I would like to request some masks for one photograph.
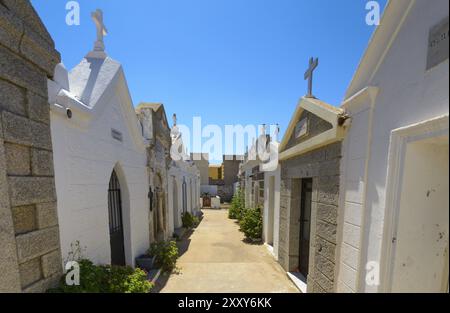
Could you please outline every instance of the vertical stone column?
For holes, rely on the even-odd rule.
[[[55,67],[60,61],[60,54],[55,50],[54,43],[28,0],[1,0],[0,5],[0,248],[0,292],[42,292],[55,284],[61,275],[62,270],[54,179],[53,158],[50,129],[50,121],[47,88],[47,78],[51,78]]]

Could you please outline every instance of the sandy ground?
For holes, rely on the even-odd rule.
[[[227,218],[227,210],[204,210],[204,217],[198,228],[188,235],[179,243],[180,255],[178,262],[178,271],[169,275],[161,275],[153,291],[167,293],[173,292],[188,293],[238,292],[261,293],[271,292],[276,293],[298,292],[298,290],[289,279],[284,271],[270,254],[265,246],[261,244],[249,244],[244,242],[244,237],[236,223]]]

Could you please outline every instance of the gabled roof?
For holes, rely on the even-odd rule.
[[[315,98],[302,97],[299,102],[290,121],[289,125],[279,146],[279,159],[281,160],[290,158],[310,151],[339,140],[343,139],[344,133],[343,127],[339,125],[339,120],[344,114],[344,110],[333,106]],[[304,141],[288,149],[287,150],[287,145],[294,131],[300,117],[305,110],[308,111],[331,124],[332,128],[322,133]]]
[[[136,111],[140,111],[140,109],[146,108],[150,108],[155,112],[156,112],[162,107],[163,109],[163,105],[162,103],[158,103],[142,102],[136,107]]]
[[[52,111],[61,113],[65,116],[68,108],[72,112],[74,117],[70,119],[70,122],[84,128],[88,127],[89,124],[94,123],[101,117],[105,109],[109,107],[111,97],[118,97],[123,110],[124,118],[134,142],[139,149],[145,149],[144,141],[142,135],[140,125],[133,107],[131,96],[129,91],[124,72],[120,63],[108,57],[102,58],[94,58],[86,57],[74,68],[68,73],[62,64],[58,65],[55,69],[54,81],[48,80],[49,96]]]
[[[147,108],[152,109],[154,113],[160,112],[163,123],[166,128],[167,126],[167,130],[170,131],[170,128],[168,122],[167,117],[163,103],[162,103],[142,102],[135,108],[136,113],[138,113],[143,109]]]
[[[384,60],[384,58],[391,47],[398,33],[415,2],[415,0],[389,0],[384,11],[380,24],[376,29],[371,38],[354,75],[346,91],[344,100],[346,100],[354,95],[366,87],[371,85],[371,81],[377,72],[380,65]]]
[[[104,59],[100,58],[92,58],[86,57],[76,66],[69,72],[69,81],[70,91],[73,95],[87,106],[92,108],[96,105],[103,94],[120,71],[121,67],[120,63],[108,57]]]

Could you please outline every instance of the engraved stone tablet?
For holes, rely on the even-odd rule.
[[[113,129],[111,129],[111,132],[112,138],[121,142],[123,141],[123,136],[121,132],[117,130]]]
[[[427,66],[426,71],[436,66],[442,62],[449,58],[449,18],[447,17],[438,24],[431,28],[429,35],[428,43],[427,62]]]
[[[305,119],[300,120],[296,126],[295,129],[295,139],[300,138],[307,135],[308,133],[308,120],[307,118],[303,118]]]

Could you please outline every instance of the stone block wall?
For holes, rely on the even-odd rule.
[[[0,248],[0,292],[42,292],[55,284],[61,275],[62,270],[54,177],[52,146],[50,132],[50,121],[47,91],[47,79],[52,77],[54,68],[60,61],[60,54],[55,50],[54,43],[28,0],[0,0]]]
[[[336,262],[335,256],[339,197],[339,183],[341,152],[341,143],[338,142],[294,158],[281,162],[280,210],[279,249],[279,262],[286,271],[293,271],[298,268],[300,223],[300,186],[302,178],[313,178],[311,225],[309,274],[307,280],[308,292],[334,292],[334,286]]]

